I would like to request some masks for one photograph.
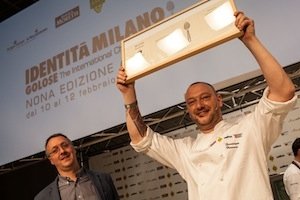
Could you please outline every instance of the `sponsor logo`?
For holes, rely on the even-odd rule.
[[[76,18],[80,16],[80,13],[79,6],[76,7],[70,10],[55,18],[55,27],[57,28],[65,24],[66,23],[71,21]]]
[[[48,28],[44,28],[40,29],[36,28],[32,34],[23,39],[19,40],[14,40],[12,44],[8,48],[7,46],[7,51],[11,51],[17,48],[21,48],[19,47],[23,46],[28,43],[37,38],[38,36],[47,31]]]
[[[90,8],[96,12],[96,13],[100,13],[102,10],[103,5],[105,1],[106,0],[90,0]]]

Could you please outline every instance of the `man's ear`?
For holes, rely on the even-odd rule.
[[[219,107],[222,108],[223,104],[223,100],[221,95],[219,94],[217,94],[217,98]]]
[[[186,105],[185,110],[184,110],[186,114],[188,114],[190,118],[191,117],[191,115],[188,108],[188,106]],[[187,103],[186,103],[187,104]]]
[[[48,159],[53,166],[54,164],[51,158],[48,158]]]

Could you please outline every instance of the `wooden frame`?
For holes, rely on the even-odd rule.
[[[234,25],[235,18],[233,14],[236,10],[236,8],[233,0],[206,0],[195,4],[186,9],[155,24],[142,31],[135,34],[121,41],[122,57],[122,64],[125,69],[128,76],[127,83],[134,81],[140,78],[170,65],[223,43],[237,37],[241,36],[242,32]],[[171,39],[171,35],[179,35],[182,40],[184,45],[177,49],[174,47],[170,48],[171,52],[166,53],[166,51],[163,47],[167,48],[171,45],[162,46],[163,42],[168,40],[169,36],[173,44],[179,43],[179,40]],[[219,28],[217,23],[224,19],[227,19]],[[225,8],[230,11],[222,12],[219,10]],[[217,16],[216,21],[208,21]]]

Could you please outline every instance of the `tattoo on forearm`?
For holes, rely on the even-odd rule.
[[[138,106],[136,106],[136,107],[128,109],[128,112],[127,112],[133,121],[135,125],[138,130],[139,134],[143,137],[146,135],[147,127],[145,123],[142,118],[142,117],[138,108]]]

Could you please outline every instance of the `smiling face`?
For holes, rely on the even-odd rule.
[[[70,140],[62,136],[58,136],[51,138],[48,142],[46,146],[46,151],[49,159],[52,165],[56,165],[55,166],[60,174],[65,173],[63,172],[73,171],[73,170],[78,168],[78,162],[76,156],[76,151]]]
[[[202,132],[207,133],[212,131],[217,123],[221,121],[222,117],[221,108],[223,104],[222,99],[220,95],[216,94],[215,90],[209,85],[205,83],[200,82],[191,85],[187,90],[185,97],[186,102],[187,106],[187,109],[192,120],[195,122]]]

